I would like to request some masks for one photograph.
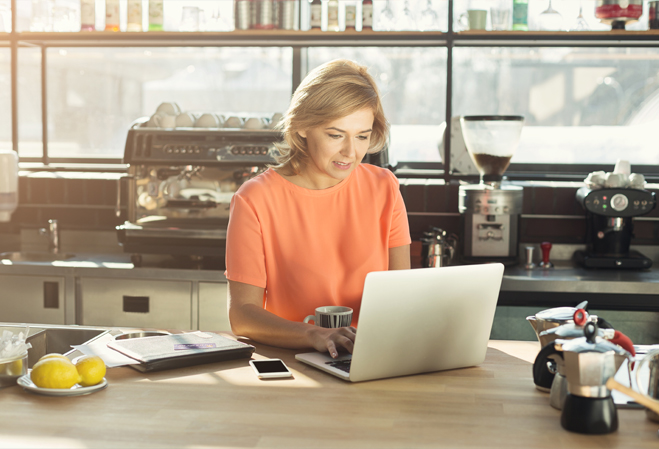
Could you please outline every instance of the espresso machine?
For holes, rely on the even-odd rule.
[[[575,251],[575,259],[587,268],[616,268],[643,269],[652,267],[652,260],[643,255],[639,251],[630,250],[631,241],[633,236],[633,217],[642,216],[652,211],[656,205],[656,194],[642,188],[620,187],[609,187],[590,184],[579,189],[576,194],[576,199],[586,212],[586,251]]]
[[[148,117],[135,121],[128,131],[123,162],[129,163],[128,174],[121,183],[125,189],[118,194],[118,210],[127,209],[127,221],[116,228],[119,242],[125,253],[131,254],[131,260],[136,267],[143,264],[143,255],[168,255],[172,266],[223,269],[230,201],[236,190],[247,180],[265,170],[268,164],[274,164],[277,151],[274,143],[281,140],[281,132],[269,128],[251,129],[240,126],[251,118],[234,116],[237,127],[176,127],[166,128],[151,126]]]
[[[461,214],[464,232],[463,245],[463,261],[476,263],[497,261],[508,265],[517,264],[518,249],[519,217],[522,211],[523,197],[523,187],[502,183],[503,176],[518,145],[524,121],[523,116],[462,116],[461,121],[462,130],[467,150],[480,174],[480,183],[476,185],[460,185],[459,190],[459,210]]]

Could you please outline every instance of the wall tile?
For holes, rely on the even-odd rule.
[[[576,192],[576,189],[562,188],[553,188],[554,196],[554,203],[553,214],[558,215],[582,215],[584,214],[583,210],[576,200],[575,196]]]
[[[19,204],[26,204],[29,200],[29,188],[28,183],[29,178],[25,177],[19,177],[18,184]]]
[[[86,189],[85,180],[77,179],[72,179],[67,181],[67,203],[69,204],[82,205],[86,203]]]
[[[85,191],[87,204],[92,205],[103,205],[106,203],[105,196],[105,186],[107,181],[103,180],[93,179],[88,179],[84,181],[85,185]]]
[[[49,204],[49,197],[48,192],[49,186],[48,179],[40,178],[28,178],[28,202],[32,204]]]
[[[448,208],[447,203],[447,189],[445,185],[436,183],[429,182],[426,188],[425,197],[426,195],[426,206],[425,210],[429,212],[436,212],[434,213],[446,212]]]
[[[459,185],[455,184],[450,184],[446,186],[445,192],[447,208],[444,212],[448,212],[459,213],[458,202],[459,189]]]
[[[425,180],[409,179],[405,183],[405,204],[408,212],[425,212],[426,192]]]
[[[523,196],[523,205],[522,214],[529,215],[533,214],[533,208],[535,191],[533,186],[525,186]]]
[[[67,204],[66,191],[66,186],[71,180],[67,179],[57,178],[51,178],[47,180],[48,192],[48,204]]]
[[[533,213],[537,215],[552,215],[554,212],[554,189],[550,187],[534,187],[533,209]]]
[[[108,209],[100,209],[96,211],[96,223],[98,227],[107,228],[113,230],[118,225],[123,223],[125,219],[117,218],[114,210]]]

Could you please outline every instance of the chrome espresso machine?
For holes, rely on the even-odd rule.
[[[497,261],[506,264],[517,264],[518,250],[519,218],[522,212],[523,196],[523,187],[502,183],[503,176],[518,145],[524,121],[523,116],[462,116],[461,127],[467,150],[480,174],[480,183],[459,185],[459,209],[464,232],[462,255],[463,261],[468,263],[489,262]]]
[[[136,267],[142,265],[144,255],[170,255],[181,261],[194,261],[195,267],[224,268],[225,244],[231,198],[240,185],[264,170],[268,164],[275,163],[276,148],[274,143],[282,139],[280,132],[272,129],[212,128],[161,128],[148,126],[148,117],[135,122],[128,131],[123,162],[129,164],[128,173],[123,185],[127,187],[127,193],[120,192],[118,201],[126,201],[127,221],[116,228],[119,242],[125,253],[131,253],[131,260]]]

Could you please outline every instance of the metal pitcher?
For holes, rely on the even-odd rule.
[[[640,362],[637,368],[635,369],[637,385],[640,385],[639,374],[643,365],[647,363],[649,368],[649,381],[646,395],[655,400],[659,400],[659,350],[654,350],[647,353]],[[659,414],[648,408],[646,409],[647,418],[655,422],[659,422]]]
[[[421,240],[422,242],[422,259],[424,267],[439,267],[452,265],[455,257],[458,238],[455,234],[449,234],[445,231],[439,228],[434,227],[430,231],[424,232],[424,236]]]

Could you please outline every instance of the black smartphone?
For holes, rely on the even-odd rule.
[[[267,360],[250,360],[249,362],[260,379],[285,378],[292,377],[292,373],[287,367],[281,359],[269,359]]]

